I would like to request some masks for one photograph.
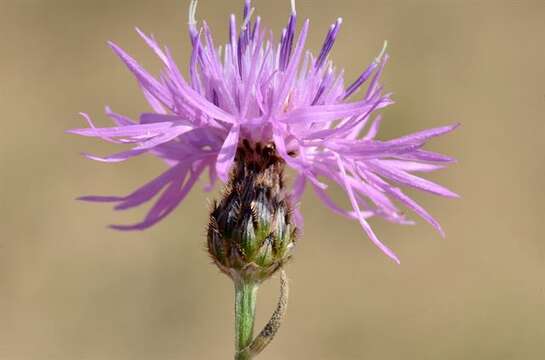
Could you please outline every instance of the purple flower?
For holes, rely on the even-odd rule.
[[[199,28],[195,19],[196,1],[190,3],[189,32],[192,49],[188,75],[184,77],[174,61],[168,48],[163,48],[151,37],[138,30],[139,34],[164,64],[161,74],[157,77],[150,75],[129,55],[113,42],[110,46],[134,75],[152,111],[143,113],[137,121],[106,109],[106,113],[115,123],[114,127],[100,128],[95,126],[87,114],[82,114],[89,124],[88,128],[69,130],[74,134],[99,138],[112,143],[130,144],[133,148],[105,157],[86,155],[90,159],[106,162],[120,162],[149,152],[169,164],[167,171],[127,196],[87,196],[83,200],[115,203],[118,210],[133,208],[158,197],[143,221],[133,225],[113,225],[118,230],[140,230],[152,226],[172,212],[183,200],[204,172],[208,174],[209,184],[204,190],[210,190],[218,179],[226,183],[239,143],[244,140],[254,143],[274,144],[277,152],[296,173],[291,190],[291,198],[294,205],[299,202],[306,187],[310,187],[325,205],[334,212],[359,222],[372,242],[398,263],[392,251],[379,241],[366,220],[374,215],[395,223],[410,224],[393,200],[411,209],[444,235],[439,223],[424,209],[397,187],[401,185],[446,197],[457,197],[456,193],[412,173],[437,170],[454,161],[452,158],[422,149],[428,140],[455,130],[456,124],[425,130],[395,139],[384,141],[376,139],[382,117],[375,112],[393,103],[389,94],[384,94],[379,79],[389,56],[383,51],[352,84],[345,86],[343,72],[337,71],[328,58],[343,21],[339,18],[327,32],[321,51],[317,57],[304,49],[310,22],[305,21],[297,35],[297,18],[293,1],[291,16],[277,43],[258,17],[253,21],[250,0],[245,0],[243,23],[237,24],[234,14],[230,17],[228,43],[219,47],[214,43],[211,32],[205,21]],[[348,196],[352,209],[346,211],[329,197],[324,179],[340,186]],[[296,209],[296,220],[300,225],[302,218]]]

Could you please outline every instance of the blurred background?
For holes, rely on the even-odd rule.
[[[420,194],[415,197],[441,221],[448,235],[444,241],[422,220],[414,227],[393,226],[379,220],[371,221],[380,238],[398,253],[403,264],[397,266],[372,245],[357,224],[331,214],[310,193],[304,198],[305,230],[294,261],[288,267],[292,290],[287,320],[276,339],[259,359],[542,359],[545,355],[545,241],[537,228],[545,222],[544,186],[545,24],[545,1],[394,0],[298,0],[298,14],[311,18],[310,47],[317,51],[329,25],[340,15],[345,21],[332,55],[337,66],[346,69],[347,79],[355,77],[377,54],[387,38],[391,59],[384,76],[385,88],[394,92],[395,105],[386,110],[382,139],[459,120],[463,125],[458,131],[430,144],[430,149],[456,156],[460,163],[431,177],[461,194],[462,200],[446,200]],[[186,0],[0,0],[0,106],[2,110],[0,161],[0,360],[232,359],[233,341],[233,289],[230,281],[211,265],[203,246],[209,200],[217,196],[196,191],[165,221],[143,233],[120,233],[105,228],[109,223],[128,223],[142,218],[146,208],[126,213],[115,212],[107,205],[80,203],[73,199],[82,194],[124,194],[159,174],[164,165],[149,156],[112,166],[83,159],[79,152],[106,154],[116,149],[97,141],[64,134],[65,129],[85,126],[77,112],[86,111],[102,126],[110,125],[103,113],[104,104],[132,117],[148,109],[132,77],[105,44],[114,39],[156,74],[160,64],[132,29],[137,25],[171,47],[184,70],[188,59]],[[218,43],[225,40],[228,13],[240,14],[242,1],[201,0],[197,16],[210,22]],[[255,1],[256,11],[277,34],[289,15],[289,1]],[[258,327],[268,319],[277,298],[278,282],[275,278],[264,286],[258,302]],[[343,192],[335,191],[335,198],[343,201]]]

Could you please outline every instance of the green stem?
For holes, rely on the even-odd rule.
[[[253,282],[249,282],[240,278],[239,280],[235,281],[235,341],[236,351],[235,360],[248,360],[252,357],[246,352],[240,352],[250,345],[253,339],[256,299],[257,292],[259,285]]]

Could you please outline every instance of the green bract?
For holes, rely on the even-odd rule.
[[[245,140],[238,148],[234,167],[221,201],[213,206],[208,227],[208,249],[214,261],[222,271],[235,280],[240,279],[247,281],[260,282],[270,277],[289,259],[296,240],[296,228],[292,222],[290,202],[284,187],[284,162],[276,153],[275,147],[271,144],[264,146],[259,143],[253,145]]]

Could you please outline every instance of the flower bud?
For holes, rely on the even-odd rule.
[[[238,148],[232,172],[221,201],[213,205],[208,228],[208,251],[220,270],[235,280],[242,279],[249,281],[260,282],[268,278],[284,265],[290,259],[296,238],[296,229],[291,220],[291,211],[289,197],[285,189],[283,175],[285,163],[277,154],[273,144],[264,146],[259,143],[252,145],[246,140]]]

